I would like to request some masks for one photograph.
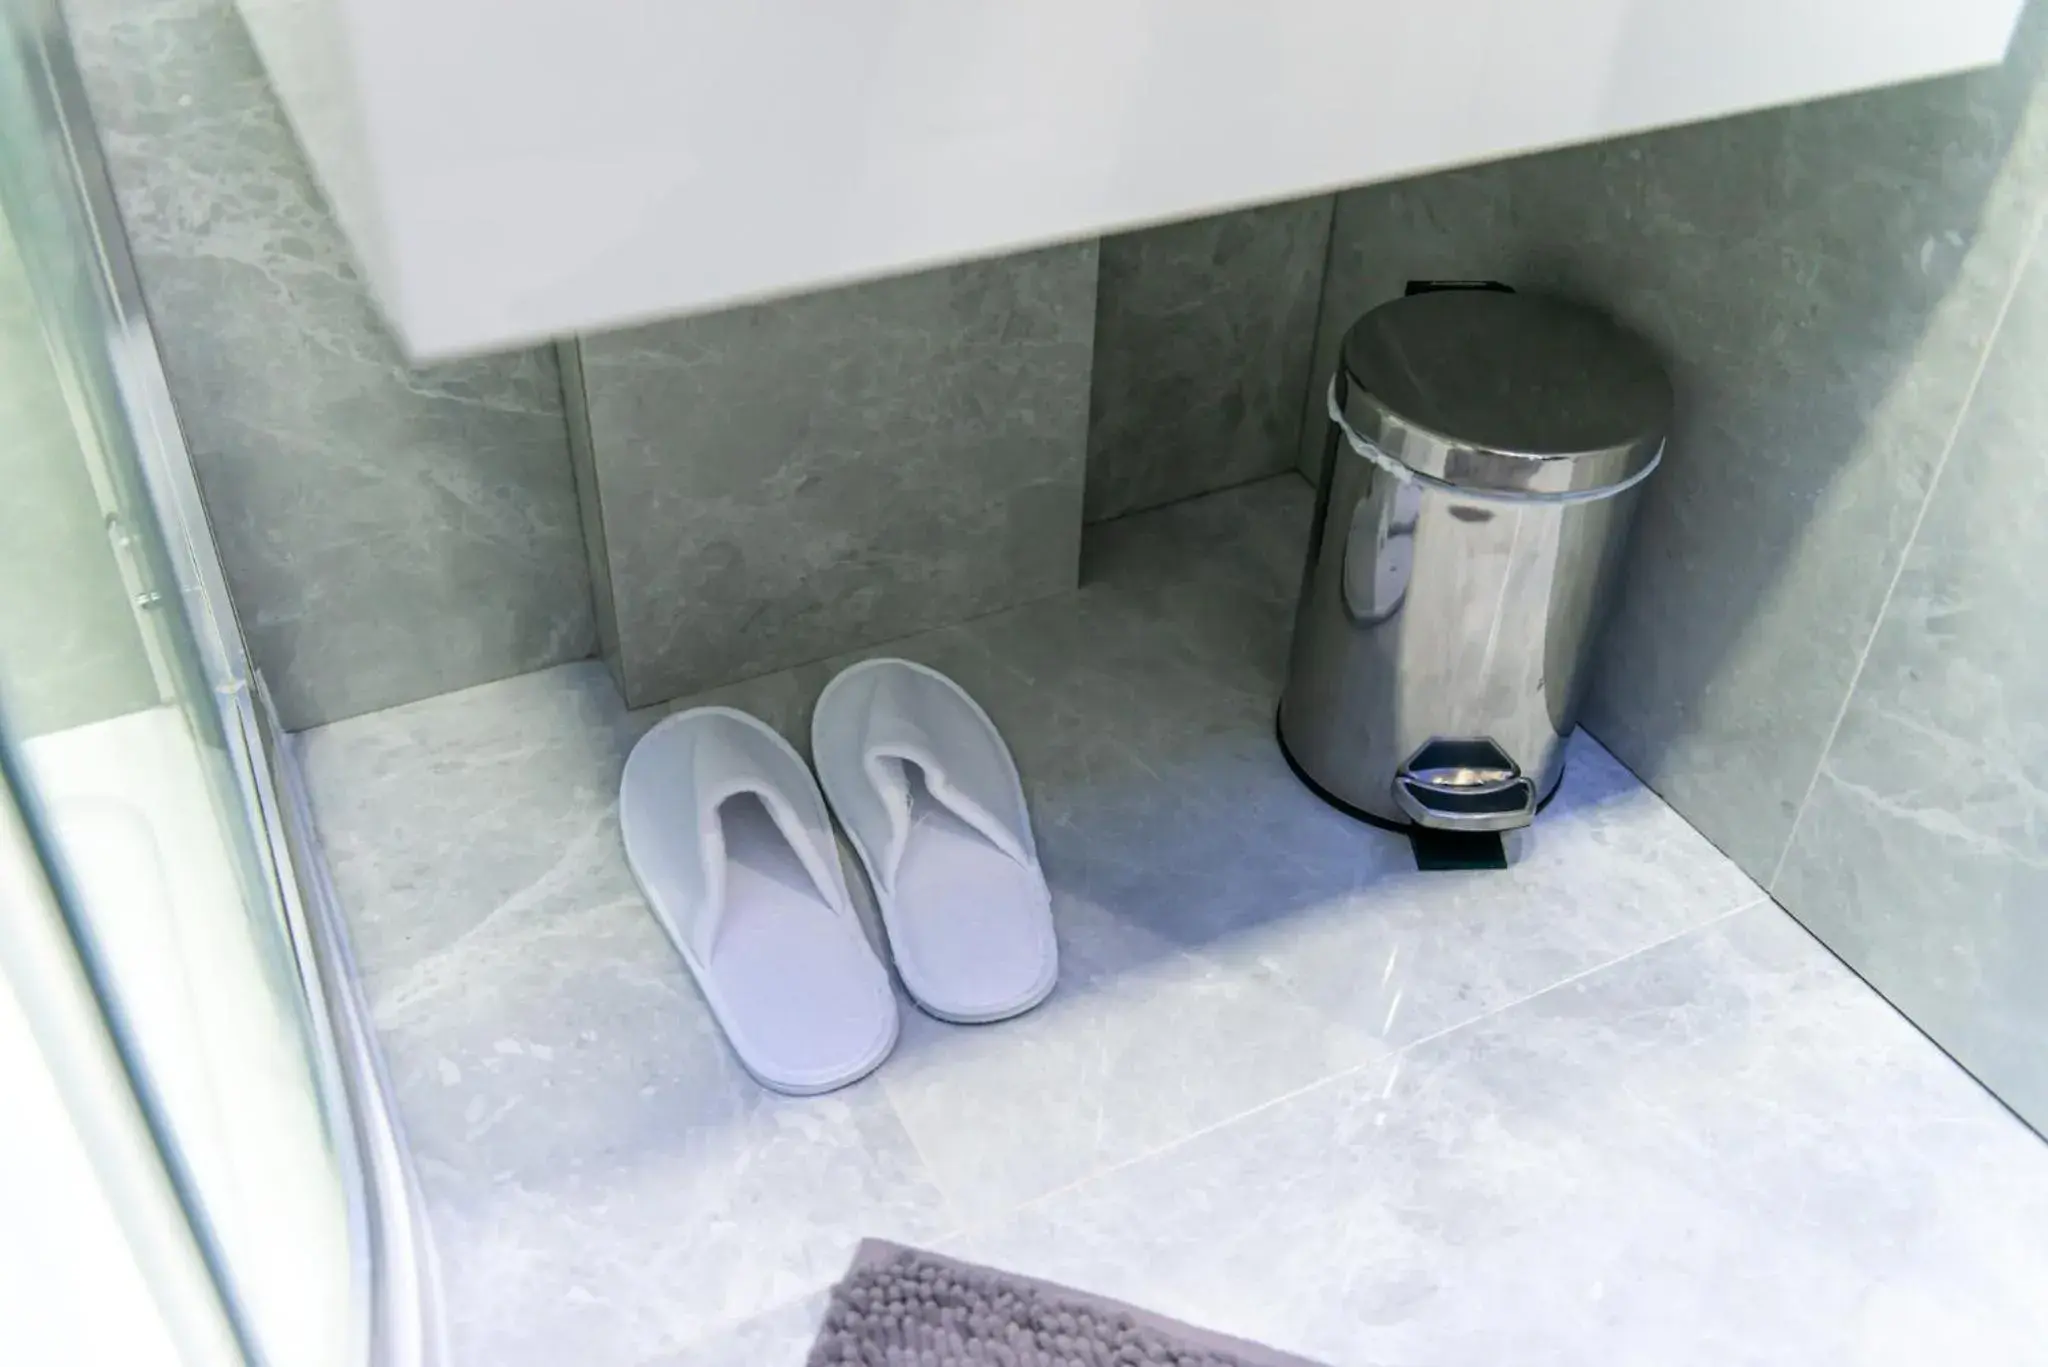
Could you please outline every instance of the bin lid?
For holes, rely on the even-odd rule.
[[[1673,389],[1650,344],[1590,308],[1539,295],[1453,288],[1413,295],[1374,308],[1350,328],[1343,341],[1336,393],[1345,417],[1357,435],[1417,472],[1460,487],[1531,493],[1580,493],[1619,484],[1643,470],[1660,450],[1671,420]]]

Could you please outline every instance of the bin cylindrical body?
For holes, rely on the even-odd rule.
[[[1281,742],[1296,770],[1325,796],[1376,821],[1450,829],[1497,830],[1525,824],[1556,788],[1639,487],[1660,457],[1672,407],[1669,381],[1648,346],[1596,313],[1536,296],[1474,289],[1416,294],[1373,310],[1348,332],[1330,392],[1330,424],[1280,723]]]

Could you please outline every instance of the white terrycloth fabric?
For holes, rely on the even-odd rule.
[[[897,967],[910,994],[931,1013],[956,1021],[992,1021],[1027,1010],[1048,995],[1057,976],[1057,944],[1023,790],[1011,755],[986,713],[952,679],[913,662],[883,658],[854,665],[833,680],[819,700],[812,722],[813,754],[821,782],[873,881]]]
[[[787,742],[754,717],[725,708],[698,708],[663,720],[634,747],[621,781],[620,824],[629,863],[652,910],[682,956],[741,1060],[764,1084],[788,1092],[815,1093],[849,1083],[878,1065],[894,1044],[898,1023],[887,974],[861,931],[842,872],[829,816],[810,772]]]

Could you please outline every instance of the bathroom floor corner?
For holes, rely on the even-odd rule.
[[[1576,737],[1563,791],[1499,872],[1416,873],[1405,842],[1328,810],[1289,775],[1271,731],[1312,493],[1285,476],[1091,529],[1082,590],[889,646],[957,678],[1001,724],[1025,775],[1061,938],[1060,988],[1036,1013],[998,1026],[943,1026],[904,1003],[902,1044],[876,1075],[840,1093],[800,1101],[763,1092],[737,1065],[632,883],[618,840],[615,791],[626,751],[660,712],[626,713],[601,664],[567,665],[325,727],[302,736],[301,756],[437,1234],[458,1366],[711,1367],[801,1363],[828,1286],[862,1237],[892,1238],[1069,1284],[1330,1363],[1654,1362],[1659,1363],[2026,1362],[2048,1338],[2048,1149],[1775,907],[1745,876],[1586,736]],[[840,659],[725,688],[705,698],[753,710],[801,744],[809,705]]]

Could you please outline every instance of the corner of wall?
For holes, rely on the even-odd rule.
[[[573,480],[587,558],[600,655],[623,697],[627,692],[599,483],[595,466],[580,338],[558,340],[554,345],[562,388]]]

